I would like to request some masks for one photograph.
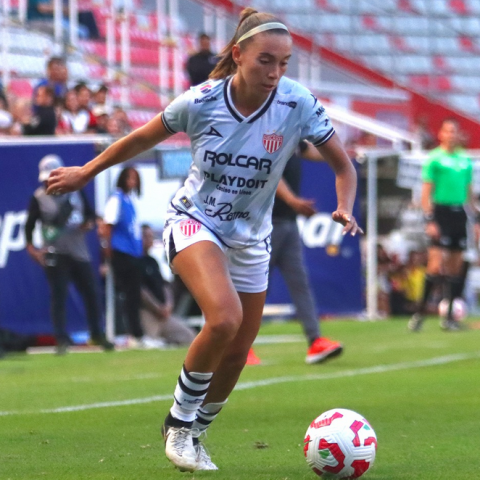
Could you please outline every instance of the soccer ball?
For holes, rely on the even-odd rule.
[[[323,413],[312,422],[307,430],[304,441],[304,453],[308,464],[316,474],[325,478],[340,479],[355,479],[360,477],[373,465],[377,448],[377,440],[375,432],[367,420],[356,412],[346,409],[336,408]]]
[[[455,298],[453,302],[452,308],[452,312],[454,320],[458,321],[462,321],[466,318],[467,314],[467,306],[465,301],[461,298]],[[449,302],[447,298],[443,298],[439,303],[438,308],[438,313],[441,318],[447,318],[448,312]]]

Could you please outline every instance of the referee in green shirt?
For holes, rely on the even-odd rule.
[[[464,207],[468,205],[475,211],[474,199],[472,189],[473,166],[471,161],[459,146],[459,125],[455,119],[447,119],[442,122],[438,135],[440,146],[432,150],[422,170],[423,181],[421,203],[425,218],[427,235],[430,239],[430,246],[428,250],[428,260],[423,298],[408,325],[411,331],[420,331],[424,319],[427,301],[432,290],[442,276],[446,281],[449,306],[447,318],[442,321],[441,326],[446,330],[459,330],[459,325],[452,316],[452,305],[454,299],[461,296],[463,287],[462,277],[463,253],[467,245],[467,216]]]

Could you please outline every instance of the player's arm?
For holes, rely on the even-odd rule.
[[[305,159],[312,161],[316,161],[317,162],[325,160],[319,151],[312,143],[305,140],[302,140],[299,144],[300,156]]]
[[[345,235],[348,231],[352,235],[359,233],[363,233],[363,231],[357,224],[355,219],[352,215],[356,192],[357,182],[357,175],[354,166],[346,153],[340,140],[335,133],[327,142],[317,147],[320,155],[326,160],[334,172],[336,177],[337,209],[332,215],[333,220],[342,224],[345,226],[343,232]]]
[[[431,182],[424,181],[422,185],[421,196],[421,205],[425,219],[431,218],[433,221],[433,205],[432,198],[434,190],[434,184]]]
[[[434,189],[434,185],[432,182],[424,181],[422,185],[421,198],[421,206],[423,211],[425,223],[425,231],[428,236],[434,239],[438,239],[440,236],[440,230],[438,225],[435,220],[434,215],[433,204],[432,200]]]
[[[47,194],[53,194],[70,192],[82,188],[99,173],[112,166],[126,161],[147,150],[170,137],[172,135],[166,129],[163,123],[161,113],[147,123],[147,124],[115,142],[93,160],[81,167],[62,167],[53,171],[48,180],[48,185]]]
[[[314,200],[302,198],[296,195],[290,188],[286,181],[282,177],[276,191],[276,197],[280,199],[284,202],[298,214],[306,216],[308,218],[316,213],[315,202]]]

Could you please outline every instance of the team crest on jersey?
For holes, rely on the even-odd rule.
[[[201,223],[197,221],[192,219],[187,219],[189,220],[182,220],[180,223],[180,229],[183,235],[187,237],[190,237],[197,233],[201,228],[202,224]]]
[[[267,152],[271,154],[279,150],[283,143],[283,136],[282,136],[274,133],[269,135],[265,134],[263,136],[263,144]]]

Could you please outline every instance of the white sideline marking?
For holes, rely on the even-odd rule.
[[[471,353],[455,354],[416,361],[382,365],[322,374],[310,374],[299,376],[287,376],[248,382],[239,382],[235,388],[236,391],[245,390],[276,384],[302,381],[319,380],[325,380],[371,374],[441,365],[466,360],[480,358],[480,351]],[[141,398],[110,402],[103,402],[81,405],[61,407],[49,409],[43,409],[35,411],[0,411],[0,416],[58,413],[80,411],[99,408],[107,408],[172,400],[174,394],[168,394]]]

